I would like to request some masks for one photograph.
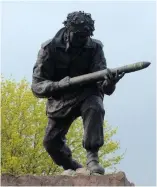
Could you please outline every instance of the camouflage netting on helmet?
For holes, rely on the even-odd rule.
[[[93,31],[95,30],[94,25],[94,20],[92,20],[91,15],[92,14],[84,13],[83,11],[79,11],[77,12],[73,12],[68,14],[67,18],[68,19],[63,22],[63,23],[66,28],[71,31],[76,32],[87,32],[90,34],[88,35],[93,35]]]

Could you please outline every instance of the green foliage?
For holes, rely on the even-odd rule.
[[[43,139],[47,122],[47,118],[45,114],[45,104],[46,100],[42,99],[38,99],[34,97],[30,89],[29,83],[24,79],[19,82],[14,81],[16,80],[10,79],[6,80],[2,77],[1,86],[1,128],[1,167],[2,173],[7,173],[19,175],[23,174],[46,175],[50,175],[54,174],[59,173],[63,170],[54,163],[48,155],[43,146]],[[79,117],[76,121],[74,121],[67,135],[67,142],[71,148],[73,153],[73,157],[85,165],[86,157],[85,151],[82,147],[82,138],[83,130],[82,125],[82,121]],[[105,121],[104,125],[105,133],[105,145],[101,148],[100,153],[100,161],[104,167],[111,167],[120,162],[123,156],[124,155],[117,156],[113,156],[109,159],[104,159],[106,155],[114,152],[119,149],[119,143],[112,140],[112,136],[117,133],[117,129],[112,129]]]

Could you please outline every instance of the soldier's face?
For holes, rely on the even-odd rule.
[[[70,32],[70,44],[74,47],[80,47],[84,45],[87,41],[89,36],[89,34],[85,32],[79,32],[73,33],[75,32]]]

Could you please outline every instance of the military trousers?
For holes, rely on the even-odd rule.
[[[56,164],[60,166],[64,166],[64,163],[65,165],[67,159],[71,159],[72,157],[72,153],[69,147],[67,146],[66,141],[66,135],[72,123],[76,118],[81,116],[83,120],[83,125],[84,129],[83,140],[82,139],[83,147],[88,151],[98,151],[100,147],[104,144],[104,140],[103,125],[105,111],[103,105],[103,101],[101,97],[94,95],[92,95],[88,97],[83,101],[76,106],[71,109],[66,115],[61,116],[61,112],[58,118],[57,116],[54,117],[48,117],[48,124],[46,128],[46,131],[43,143],[46,150]]]

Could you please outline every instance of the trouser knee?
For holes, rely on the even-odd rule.
[[[61,148],[63,144],[62,145],[61,141],[57,141],[60,139],[56,137],[54,138],[47,136],[45,136],[43,141],[43,145],[48,152],[55,152],[57,150],[61,149]]]
[[[46,150],[53,160],[57,165],[63,165],[64,160],[65,160],[71,157],[72,155],[71,151],[67,145],[66,145],[64,140],[62,140],[64,139],[60,137],[56,138],[58,137],[53,138],[49,137],[45,137],[43,141],[43,144]]]
[[[98,150],[104,143],[104,135],[103,130],[104,116],[105,112],[103,108],[100,106],[93,106],[95,107],[91,107],[85,110],[83,114],[84,132],[83,143],[83,147],[87,150]]]

